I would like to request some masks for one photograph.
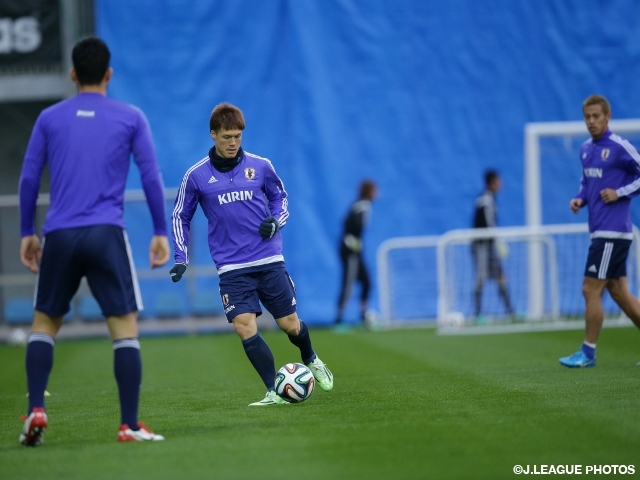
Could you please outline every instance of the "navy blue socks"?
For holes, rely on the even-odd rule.
[[[53,365],[55,338],[48,334],[35,332],[30,334],[26,351],[26,357],[25,361],[29,396],[29,404],[27,414],[30,414],[33,408],[39,407],[44,408],[44,394]]]
[[[288,335],[290,342],[300,349],[301,357],[303,364],[307,365],[315,359],[316,355],[312,347],[309,333],[308,328],[304,322],[300,320],[300,330],[297,336]]]
[[[113,341],[114,357],[114,373],[118,387],[121,411],[121,424],[127,424],[131,430],[139,430],[137,414],[138,416],[139,397],[142,374],[142,366],[140,350],[140,344],[138,338],[126,338]]]
[[[251,363],[261,378],[267,389],[272,390],[274,389],[276,371],[275,370],[273,355],[269,347],[259,333],[254,336],[242,341],[245,352]]]
[[[581,348],[582,350],[589,359],[593,359],[595,356],[595,350],[596,346],[595,344],[591,344],[585,341],[582,346]]]

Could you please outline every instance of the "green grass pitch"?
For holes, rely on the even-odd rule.
[[[53,395],[46,400],[50,422],[43,446],[35,449],[19,446],[20,416],[25,410],[24,348],[0,345],[0,478],[130,479],[381,479],[514,478],[513,465],[633,465],[640,470],[640,366],[640,334],[632,328],[604,329],[599,340],[598,367],[571,371],[558,365],[558,357],[572,353],[580,345],[582,333],[575,331],[476,336],[437,336],[431,328],[341,335],[322,329],[311,330],[314,347],[336,375],[333,392],[317,391],[303,404],[259,408],[246,406],[264,395],[262,383],[248,362],[235,334],[141,339],[144,365],[140,418],[167,439],[162,443],[120,444],[115,441],[119,419],[110,341],[102,339],[57,342],[54,369],[48,388]],[[277,365],[299,360],[297,350],[280,331],[263,333],[274,352]]]

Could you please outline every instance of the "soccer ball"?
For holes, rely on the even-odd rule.
[[[281,398],[290,403],[299,403],[304,401],[310,397],[314,390],[315,386],[315,380],[311,371],[307,366],[299,363],[288,363],[277,371],[275,379],[275,388],[276,392]]]
[[[447,312],[444,322],[444,326],[450,328],[460,329],[464,326],[465,320],[464,316],[461,312],[452,312]]]
[[[18,346],[24,346],[27,344],[28,336],[26,332],[22,329],[16,328],[17,329],[12,329],[8,337],[7,342],[9,345]]]

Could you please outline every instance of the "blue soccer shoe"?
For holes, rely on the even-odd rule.
[[[560,358],[559,361],[561,365],[571,368],[585,368],[592,367],[596,366],[596,360],[595,356],[591,359],[581,350],[579,350],[570,356]]]

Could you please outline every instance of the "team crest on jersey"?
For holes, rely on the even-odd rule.
[[[244,173],[245,177],[249,180],[253,180],[255,177],[256,173],[254,168],[250,167],[244,169]]]
[[[604,148],[601,152],[601,157],[603,161],[606,161],[610,154],[610,149],[606,148]]]
[[[224,294],[223,296],[222,294],[222,301],[224,306],[226,307],[229,303],[229,299],[228,294]]]

